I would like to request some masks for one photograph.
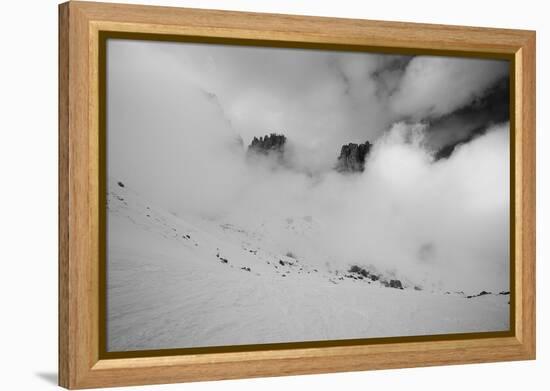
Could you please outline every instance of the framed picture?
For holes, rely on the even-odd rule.
[[[535,359],[535,32],[526,31],[81,2],[60,4],[59,49],[59,222],[59,382],[68,389],[529,359]]]

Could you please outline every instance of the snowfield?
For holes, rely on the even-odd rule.
[[[266,222],[250,227],[242,227],[231,221],[210,220],[193,216],[177,217],[142,198],[121,182],[110,180],[108,188],[107,321],[107,351],[120,351],[328,340],[509,330],[509,295],[494,293],[468,298],[474,292],[444,292],[417,286],[405,276],[389,276],[370,269],[372,277],[334,268],[316,249],[307,247],[308,236],[314,236],[323,225],[312,216],[281,216],[280,221]],[[276,231],[294,239],[293,247],[285,251],[271,239]],[[399,279],[403,290],[385,286],[392,279]]]

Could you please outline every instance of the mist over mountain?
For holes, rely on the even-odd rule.
[[[253,152],[266,155],[273,153],[279,154],[283,154],[286,141],[286,137],[281,134],[272,133],[261,138],[254,137],[251,143],[248,148],[249,153]]]
[[[353,143],[349,143],[341,146],[340,153],[337,157],[336,161],[335,170],[341,173],[355,173],[364,171],[365,161],[372,148],[373,144],[368,141],[360,144]],[[284,161],[285,149],[287,145],[287,137],[282,134],[271,133],[267,135],[259,137],[254,137],[247,149],[247,156],[263,156],[275,159],[277,162],[289,165],[293,162]]]
[[[325,324],[316,311],[331,301],[329,318],[344,319],[347,325],[374,325],[373,335],[403,335],[431,318],[434,330],[466,330],[465,317],[488,331],[507,326],[507,297],[465,297],[487,292],[507,292],[510,287],[510,132],[507,82],[509,61],[430,56],[409,56],[236,46],[110,40],[108,44],[107,175],[115,180],[109,195],[112,209],[111,254],[123,269],[144,263],[134,274],[120,273],[121,282],[139,309],[143,299],[131,290],[141,288],[135,281],[150,282],[151,307],[164,312],[169,301],[183,316],[199,333],[212,327],[206,341],[217,344],[231,326],[239,338],[244,318],[252,326],[265,319],[296,319],[296,324],[284,323],[284,339],[293,332],[303,340],[311,324]],[[279,327],[250,326],[251,335],[266,327],[267,335],[254,335],[259,340],[278,341]],[[503,299],[499,314],[491,313],[491,306],[471,310],[474,301]],[[300,303],[290,317],[271,308],[290,308],[296,303],[285,294],[290,291]],[[151,321],[173,326],[171,320],[150,312]],[[416,316],[419,302],[427,303],[419,321],[402,322]],[[157,294],[169,279],[172,291],[162,298]],[[182,289],[189,289],[187,297],[190,310],[181,306]],[[225,309],[223,319],[206,318]],[[119,310],[124,314],[128,303],[121,300]],[[122,330],[133,321],[130,317],[120,324]],[[205,302],[216,306],[205,314]],[[136,338],[143,340],[142,330],[136,330]],[[245,306],[241,298],[254,298]],[[329,336],[341,336],[333,329]]]

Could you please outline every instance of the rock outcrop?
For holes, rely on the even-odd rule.
[[[280,156],[283,154],[286,141],[285,135],[272,133],[261,138],[254,137],[251,143],[248,148],[248,153],[254,153],[262,155],[268,155],[272,154]]]
[[[337,161],[336,170],[343,173],[347,172],[351,173],[364,171],[365,162],[366,158],[371,151],[372,145],[370,142],[366,141],[365,143],[361,144],[351,143],[342,146],[340,154]]]
[[[379,283],[385,287],[399,289],[404,289],[404,286],[401,280],[395,279],[387,278],[382,275],[371,270],[368,270],[358,265],[353,265],[349,268],[348,273],[345,277],[362,280],[369,280],[373,282],[379,281]],[[421,290],[420,288],[416,290]],[[369,284],[372,282],[368,282]],[[417,288],[415,285],[415,289]]]
[[[287,139],[284,134],[271,133],[261,137],[254,137],[247,149],[247,154],[249,157],[258,156],[267,156],[274,158],[274,162],[288,166],[288,162],[284,158]],[[355,173],[364,171],[365,162],[373,146],[368,140],[361,144],[349,143],[342,146],[335,166],[335,170],[341,173]]]

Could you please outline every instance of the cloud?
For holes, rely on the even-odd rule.
[[[401,56],[280,49],[120,41],[114,40],[108,44],[108,174],[127,183],[148,199],[181,216],[199,215],[258,227],[265,221],[280,222],[288,218],[311,216],[316,231],[309,236],[290,236],[278,228],[265,233],[273,246],[284,252],[290,250],[342,269],[355,262],[401,273],[412,281],[449,290],[504,290],[508,288],[509,170],[509,131],[506,117],[499,117],[500,126],[489,126],[492,117],[478,121],[484,132],[456,148],[448,158],[434,162],[433,140],[471,126],[475,120],[459,111],[483,98],[494,83],[506,75],[508,63],[480,60]],[[293,169],[275,168],[269,162],[250,164],[244,149],[253,136],[261,136],[273,131],[286,134]],[[332,170],[342,143],[376,141],[363,174],[341,175]],[[461,119],[452,123],[432,119],[444,115]]]
[[[229,191],[239,178],[232,178],[240,161],[233,158],[235,151],[242,151],[239,134],[234,131],[227,117],[219,106],[216,96],[208,93],[200,86],[189,82],[188,77],[171,58],[167,53],[160,52],[152,54],[148,48],[135,43],[121,45],[109,53],[108,69],[107,162],[110,175],[126,178],[137,187],[141,194],[173,211],[183,207],[194,207],[209,208],[214,212],[217,205],[226,203],[232,196]],[[140,60],[138,65],[128,67],[128,61]]]
[[[509,130],[507,124],[488,129],[486,134],[461,147],[447,160],[434,162],[431,154],[422,147],[424,129],[418,125],[407,125],[402,123],[396,125],[386,137],[378,143],[365,173],[364,204],[364,209],[360,215],[376,217],[370,221],[381,229],[368,237],[374,252],[380,264],[393,264],[399,270],[407,270],[409,274],[421,279],[426,275],[426,281],[437,281],[437,275],[445,289],[465,290],[506,288],[508,274],[509,184]],[[428,264],[422,254],[427,245],[431,250]]]
[[[438,117],[448,114],[469,104],[475,99],[480,97],[494,83],[509,73],[509,63],[505,61],[444,57],[420,56],[414,58],[408,65],[397,89],[391,100],[392,109],[398,115],[411,117],[417,120],[429,117]]]
[[[370,265],[381,271],[392,273],[427,288],[476,293],[482,290],[499,291],[508,289],[509,261],[508,247],[509,217],[509,136],[508,123],[488,129],[485,134],[462,146],[447,160],[434,161],[432,154],[423,147],[427,125],[398,123],[376,143],[362,175],[342,175],[334,172],[312,177],[286,169],[274,170],[267,166],[245,166],[233,176],[248,179],[239,196],[226,206],[222,219],[246,227],[261,227],[273,246],[283,253],[289,250],[310,262],[329,265],[332,269],[345,270],[352,264]],[[290,218],[298,220],[309,215],[314,223],[314,232],[301,235],[281,229],[268,229]]]
[[[311,171],[330,169],[341,144],[352,142],[362,142],[375,139],[387,129],[393,120],[388,109],[388,88],[394,88],[396,73],[392,76],[388,69],[398,69],[397,64],[408,61],[409,57],[379,54],[257,47],[109,40],[108,47],[108,57],[128,74],[125,78],[128,84],[120,93],[130,95],[135,87],[131,77],[178,78],[181,89],[190,88],[199,89],[215,96],[220,111],[247,145],[254,136],[262,136],[271,132],[283,132],[300,152],[299,157],[310,156],[312,159],[302,159]],[[170,96],[174,89],[166,89],[163,99],[172,101],[179,98]],[[203,128],[210,128],[208,118],[203,118]],[[206,103],[200,100],[192,104],[195,108]]]
[[[304,169],[313,172],[331,169],[341,144],[352,142],[375,141],[396,121],[407,119],[417,121],[431,119],[435,116],[452,115],[457,109],[471,105],[508,71],[507,62],[469,59],[400,56],[364,53],[202,44],[108,40],[108,57],[127,74],[119,80],[128,83],[120,91],[121,95],[131,95],[137,80],[153,77],[170,84],[169,78],[177,78],[180,90],[193,89],[203,91],[210,99],[195,99],[191,104],[194,110],[202,110],[202,106],[213,105],[231,129],[248,144],[254,136],[262,136],[271,132],[285,133],[296,152],[295,163]],[[431,134],[434,146],[440,147],[452,140],[454,135],[461,133],[467,136],[472,130],[461,122],[451,130],[451,123],[440,126],[443,130]],[[173,87],[163,90],[162,99],[169,101],[180,99]],[[202,129],[218,128],[217,123],[210,124],[210,117],[203,117]],[[478,125],[486,125],[492,118],[487,118]],[[498,123],[508,120],[498,117]]]
[[[509,104],[510,100],[509,87],[509,77],[506,75],[489,88],[482,97],[475,99],[467,105],[451,113],[439,118],[429,120],[430,124],[428,139],[430,147],[436,151],[440,151],[442,156],[452,152],[456,144],[468,142],[474,137],[480,134],[492,125],[509,121]]]

